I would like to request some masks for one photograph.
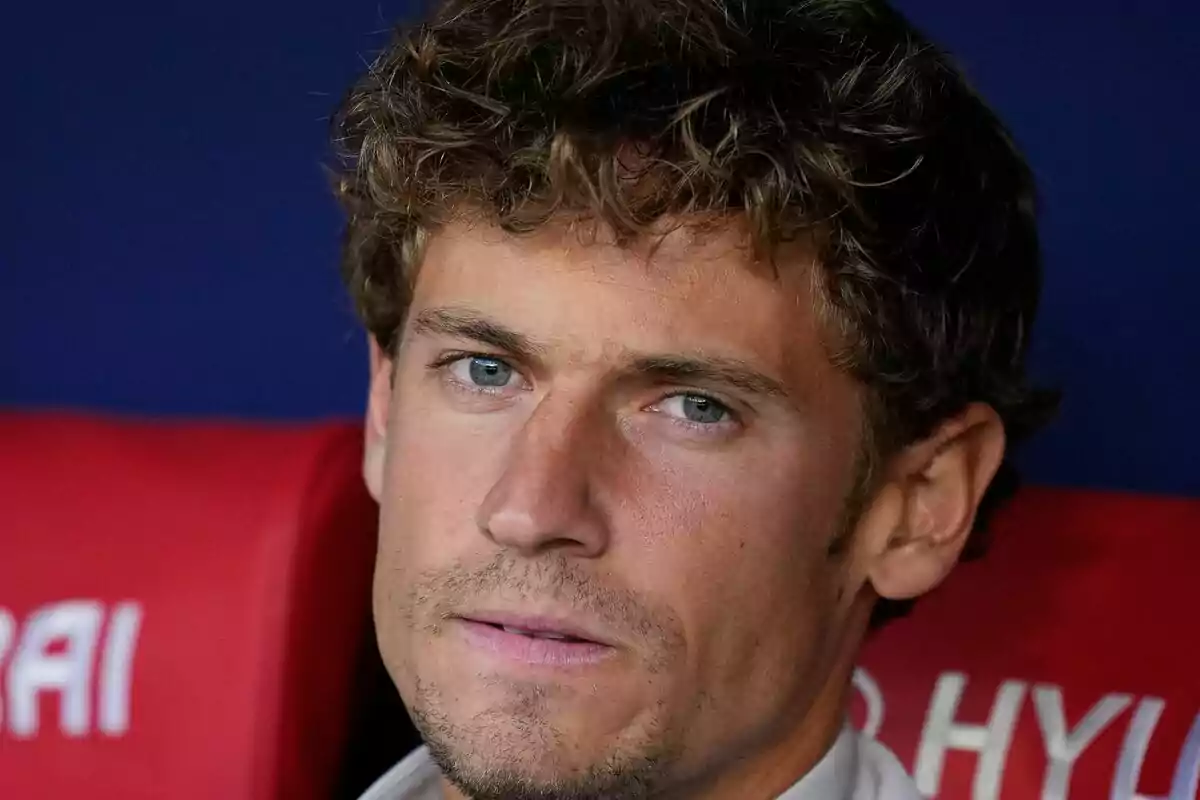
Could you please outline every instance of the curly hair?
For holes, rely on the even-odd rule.
[[[831,359],[866,389],[872,462],[930,434],[940,422],[978,401],[997,409],[1011,443],[1022,440],[1048,419],[1057,398],[1028,384],[1024,360],[1042,283],[1032,174],[1005,128],[947,57],[882,0],[447,0],[398,35],[353,87],[334,118],[337,190],[348,215],[342,272],[368,330],[386,352],[395,347],[427,236],[465,208],[517,234],[566,215],[601,221],[621,241],[635,240],[666,220],[743,219],[758,255],[772,260],[783,244],[801,239],[818,245],[820,304],[832,336]],[[989,510],[1015,488],[1015,474],[1007,463],[985,499],[968,556],[978,551]],[[881,603],[875,621],[902,613],[907,605]]]

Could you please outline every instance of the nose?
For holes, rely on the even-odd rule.
[[[597,431],[597,421],[577,403],[550,395],[543,398],[512,441],[504,469],[478,509],[477,523],[482,532],[499,545],[530,556],[550,550],[569,551],[573,556],[594,557],[601,555],[608,546],[608,532],[590,484],[597,461],[604,457],[602,437]]]

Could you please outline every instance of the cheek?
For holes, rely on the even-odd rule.
[[[460,535],[474,530],[474,517],[480,501],[485,496],[504,453],[504,446],[496,431],[470,424],[470,418],[450,411],[428,399],[421,386],[408,391],[397,390],[408,398],[389,422],[387,435],[381,506],[381,545],[410,552],[414,558],[420,559],[427,550],[449,549]]]
[[[389,423],[380,502],[380,522],[375,577],[375,613],[381,648],[397,650],[414,625],[411,589],[424,571],[443,570],[455,562],[471,561],[471,552],[486,545],[486,540],[477,533],[475,518],[480,501],[487,493],[497,451],[484,445],[490,440],[463,426],[440,424],[437,413],[428,413],[414,403]]]
[[[723,457],[704,452],[663,451],[624,460],[608,481],[616,508],[629,516],[613,525],[629,545],[644,548],[656,571],[672,567],[666,573],[686,573],[689,579],[714,588],[796,573],[822,556],[839,520],[848,485],[842,469],[821,457],[819,449],[809,458],[798,458],[777,447]]]
[[[683,621],[694,682],[716,695],[745,696],[739,685],[760,685],[771,696],[801,679],[801,665],[816,654],[825,615],[830,612],[831,584],[825,549],[840,517],[844,480],[820,458],[798,459],[783,452],[750,453],[745,458],[718,459],[702,453],[696,458],[649,459],[626,473],[624,489],[638,499],[616,527],[627,532],[618,547],[641,552],[622,561],[633,564],[643,585],[652,586]]]

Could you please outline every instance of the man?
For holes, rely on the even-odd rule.
[[[1007,448],[1039,425],[1048,404],[1025,381],[1024,358],[1041,278],[1029,172],[1000,124],[944,57],[887,6],[873,0],[453,0],[403,32],[353,89],[337,118],[341,196],[350,214],[343,267],[373,341],[364,478],[382,506],[374,607],[381,655],[426,744],[368,790],[369,800],[654,798],[827,800],[918,797],[894,756],[846,727],[845,706],[856,652],[868,629],[944,579],[965,547]]]

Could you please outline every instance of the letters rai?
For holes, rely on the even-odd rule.
[[[133,669],[144,610],[137,602],[121,602],[108,606],[96,600],[71,600],[43,605],[19,620],[6,608],[0,606],[0,739],[31,739],[47,732],[47,721],[41,718],[41,700],[48,695],[58,697],[57,734],[69,737],[84,737],[94,732],[107,737],[121,737],[130,730]]]

